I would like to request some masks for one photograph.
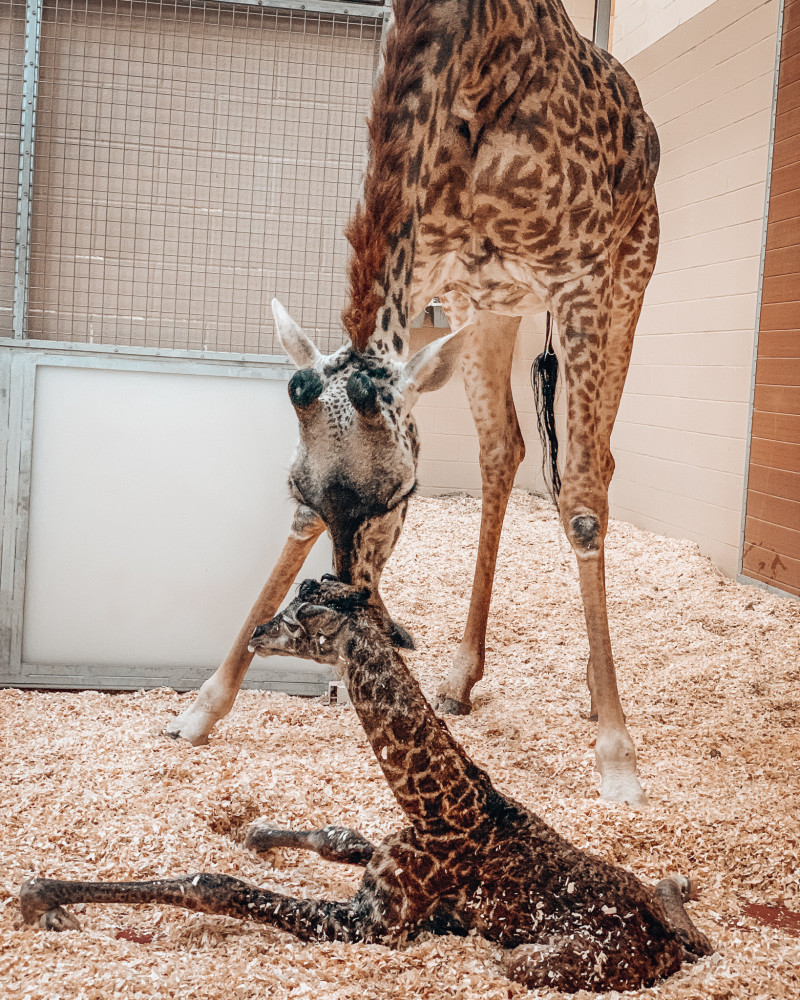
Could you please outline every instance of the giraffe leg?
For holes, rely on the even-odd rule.
[[[501,960],[502,973],[510,979],[521,983],[529,990],[544,988],[566,993],[573,993],[583,989],[596,990],[598,986],[597,971],[602,950],[601,944],[589,936],[576,933],[568,936],[556,936],[545,942],[517,946],[506,953]]]
[[[498,549],[505,511],[517,469],[524,456],[524,447],[511,392],[510,375],[514,345],[520,319],[480,312],[460,357],[465,387],[480,444],[480,462],[482,478],[482,505],[480,535],[469,612],[464,634],[449,674],[437,693],[437,707],[442,713],[467,714],[470,710],[470,691],[483,675],[485,654],[485,635]]]
[[[695,927],[684,906],[685,902],[694,897],[696,888],[694,881],[683,876],[674,875],[660,881],[655,887],[655,891],[664,908],[684,947],[686,959],[691,961],[713,952],[713,948],[708,938]]]
[[[275,613],[301,568],[314,543],[325,528],[324,523],[314,513],[304,506],[297,507],[289,536],[278,560],[226,658],[214,674],[203,683],[192,706],[167,724],[165,734],[175,738],[183,738],[195,746],[205,744],[214,725],[230,711],[254,654],[248,651],[248,643],[256,626],[267,620]]]
[[[200,873],[176,878],[136,882],[92,882],[32,879],[20,887],[20,904],[24,920],[50,930],[78,929],[78,922],[62,907],[77,903],[159,903],[201,912],[254,920],[275,926],[305,940],[328,940],[351,941],[373,939],[382,935],[382,924],[371,918],[369,905],[364,906],[363,890],[351,901],[341,902],[302,900],[258,888],[233,877],[217,874]]]
[[[330,825],[315,831],[284,830],[268,824],[253,824],[248,831],[245,841],[246,846],[257,852],[265,852],[277,848],[290,848],[314,851],[326,860],[363,866],[368,864],[376,849],[375,845],[354,830]]]
[[[630,353],[633,324],[626,324],[622,337],[619,325],[611,323],[617,312],[611,263],[599,277],[565,283],[554,298],[565,359],[565,375],[567,386],[567,449],[559,506],[563,526],[576,556],[590,651],[589,685],[598,718],[596,761],[602,778],[601,793],[604,798],[642,807],[647,801],[637,775],[635,750],[627,730],[618,691],[608,623],[605,585],[604,542],[608,518],[608,486],[613,468],[609,442]],[[637,317],[640,296],[633,311]]]

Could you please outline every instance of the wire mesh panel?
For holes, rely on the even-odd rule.
[[[207,351],[276,353],[269,302],[276,294],[326,350],[339,345],[347,247],[341,231],[357,197],[366,153],[366,115],[379,53],[381,19],[213,2],[124,2],[120,0],[46,0],[42,30],[34,178],[28,336],[32,338]]]
[[[15,257],[22,93],[26,4],[17,0],[0,0],[0,140],[2,144],[2,162],[0,166],[0,336],[12,337],[12,315],[14,296]]]

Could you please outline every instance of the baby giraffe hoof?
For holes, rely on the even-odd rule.
[[[699,898],[698,883],[696,879],[678,874],[673,874],[662,880],[658,884],[658,888],[665,887],[670,883],[675,886],[680,894],[681,901],[685,903]]]
[[[471,714],[471,704],[462,702],[452,698],[441,696],[437,698],[435,706],[440,715],[465,716]]]
[[[396,647],[409,650],[416,650],[416,645],[413,636],[408,629],[396,622],[392,621],[392,626],[391,641]]]
[[[260,854],[270,854],[276,849],[281,847],[294,846],[290,838],[287,838],[286,832],[281,829],[274,824],[262,821],[252,824],[247,832],[244,843],[245,847]]]
[[[73,930],[80,931],[81,927],[80,922],[75,917],[62,907],[58,906],[42,914],[39,919],[38,924],[40,928],[59,932],[64,931]]]

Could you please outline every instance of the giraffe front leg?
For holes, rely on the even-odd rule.
[[[382,936],[382,924],[372,919],[369,906],[353,905],[359,898],[346,902],[302,900],[258,888],[233,877],[217,874],[200,873],[176,878],[136,882],[92,882],[32,879],[20,887],[20,904],[24,920],[52,930],[78,929],[79,924],[63,907],[77,903],[166,904],[190,910],[266,923],[287,931],[304,940],[328,940],[349,941],[373,939]]]
[[[540,943],[524,944],[510,950],[502,957],[501,966],[504,975],[531,990],[545,988],[565,993],[572,993],[582,990],[596,991],[604,988],[603,980],[598,976],[602,951],[600,944],[590,936],[575,933],[568,935],[556,936]]]
[[[517,469],[524,456],[524,447],[511,392],[510,375],[514,345],[520,319],[480,312],[460,357],[465,387],[479,440],[482,481],[482,505],[480,534],[467,625],[450,673],[437,692],[436,706],[442,713],[467,714],[471,707],[470,696],[472,688],[483,675],[485,654],[485,637],[498,549],[506,507]]]
[[[366,866],[372,858],[376,849],[374,844],[352,829],[329,825],[319,830],[305,831],[278,828],[268,823],[256,823],[249,828],[244,845],[261,854],[278,848],[290,848],[313,851],[326,860],[362,866]]]
[[[277,562],[226,658],[215,673],[203,683],[192,706],[167,724],[165,734],[174,738],[182,738],[195,746],[206,744],[210,733],[216,723],[230,712],[254,654],[247,648],[254,629],[260,624],[272,617],[295,579],[313,545],[325,527],[321,519],[305,506],[298,506],[294,516],[291,531]]]

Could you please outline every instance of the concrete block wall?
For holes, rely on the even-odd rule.
[[[612,50],[614,55],[624,62],[653,44],[711,4],[714,0],[615,0],[613,8],[612,31]]]
[[[419,481],[422,492],[431,495],[463,490],[478,495],[481,490],[478,440],[471,417],[462,380],[458,373],[441,390],[421,396],[414,412],[421,432],[421,451],[419,469]],[[541,471],[542,455],[538,436],[530,375],[532,361],[541,352],[544,341],[545,316],[541,315],[523,320],[516,342],[511,379],[515,404],[526,446],[526,456],[517,474],[516,485],[541,492],[545,487]],[[411,352],[447,331],[428,327],[412,330]],[[563,425],[564,397],[560,393],[556,408],[557,418]]]
[[[738,572],[745,460],[776,47],[778,0],[716,0],[627,62],[662,141],[662,163],[657,188],[663,230],[657,270],[648,290],[637,334],[629,376],[612,442],[617,466],[611,489],[612,513],[656,532],[693,539],[730,576]]]

